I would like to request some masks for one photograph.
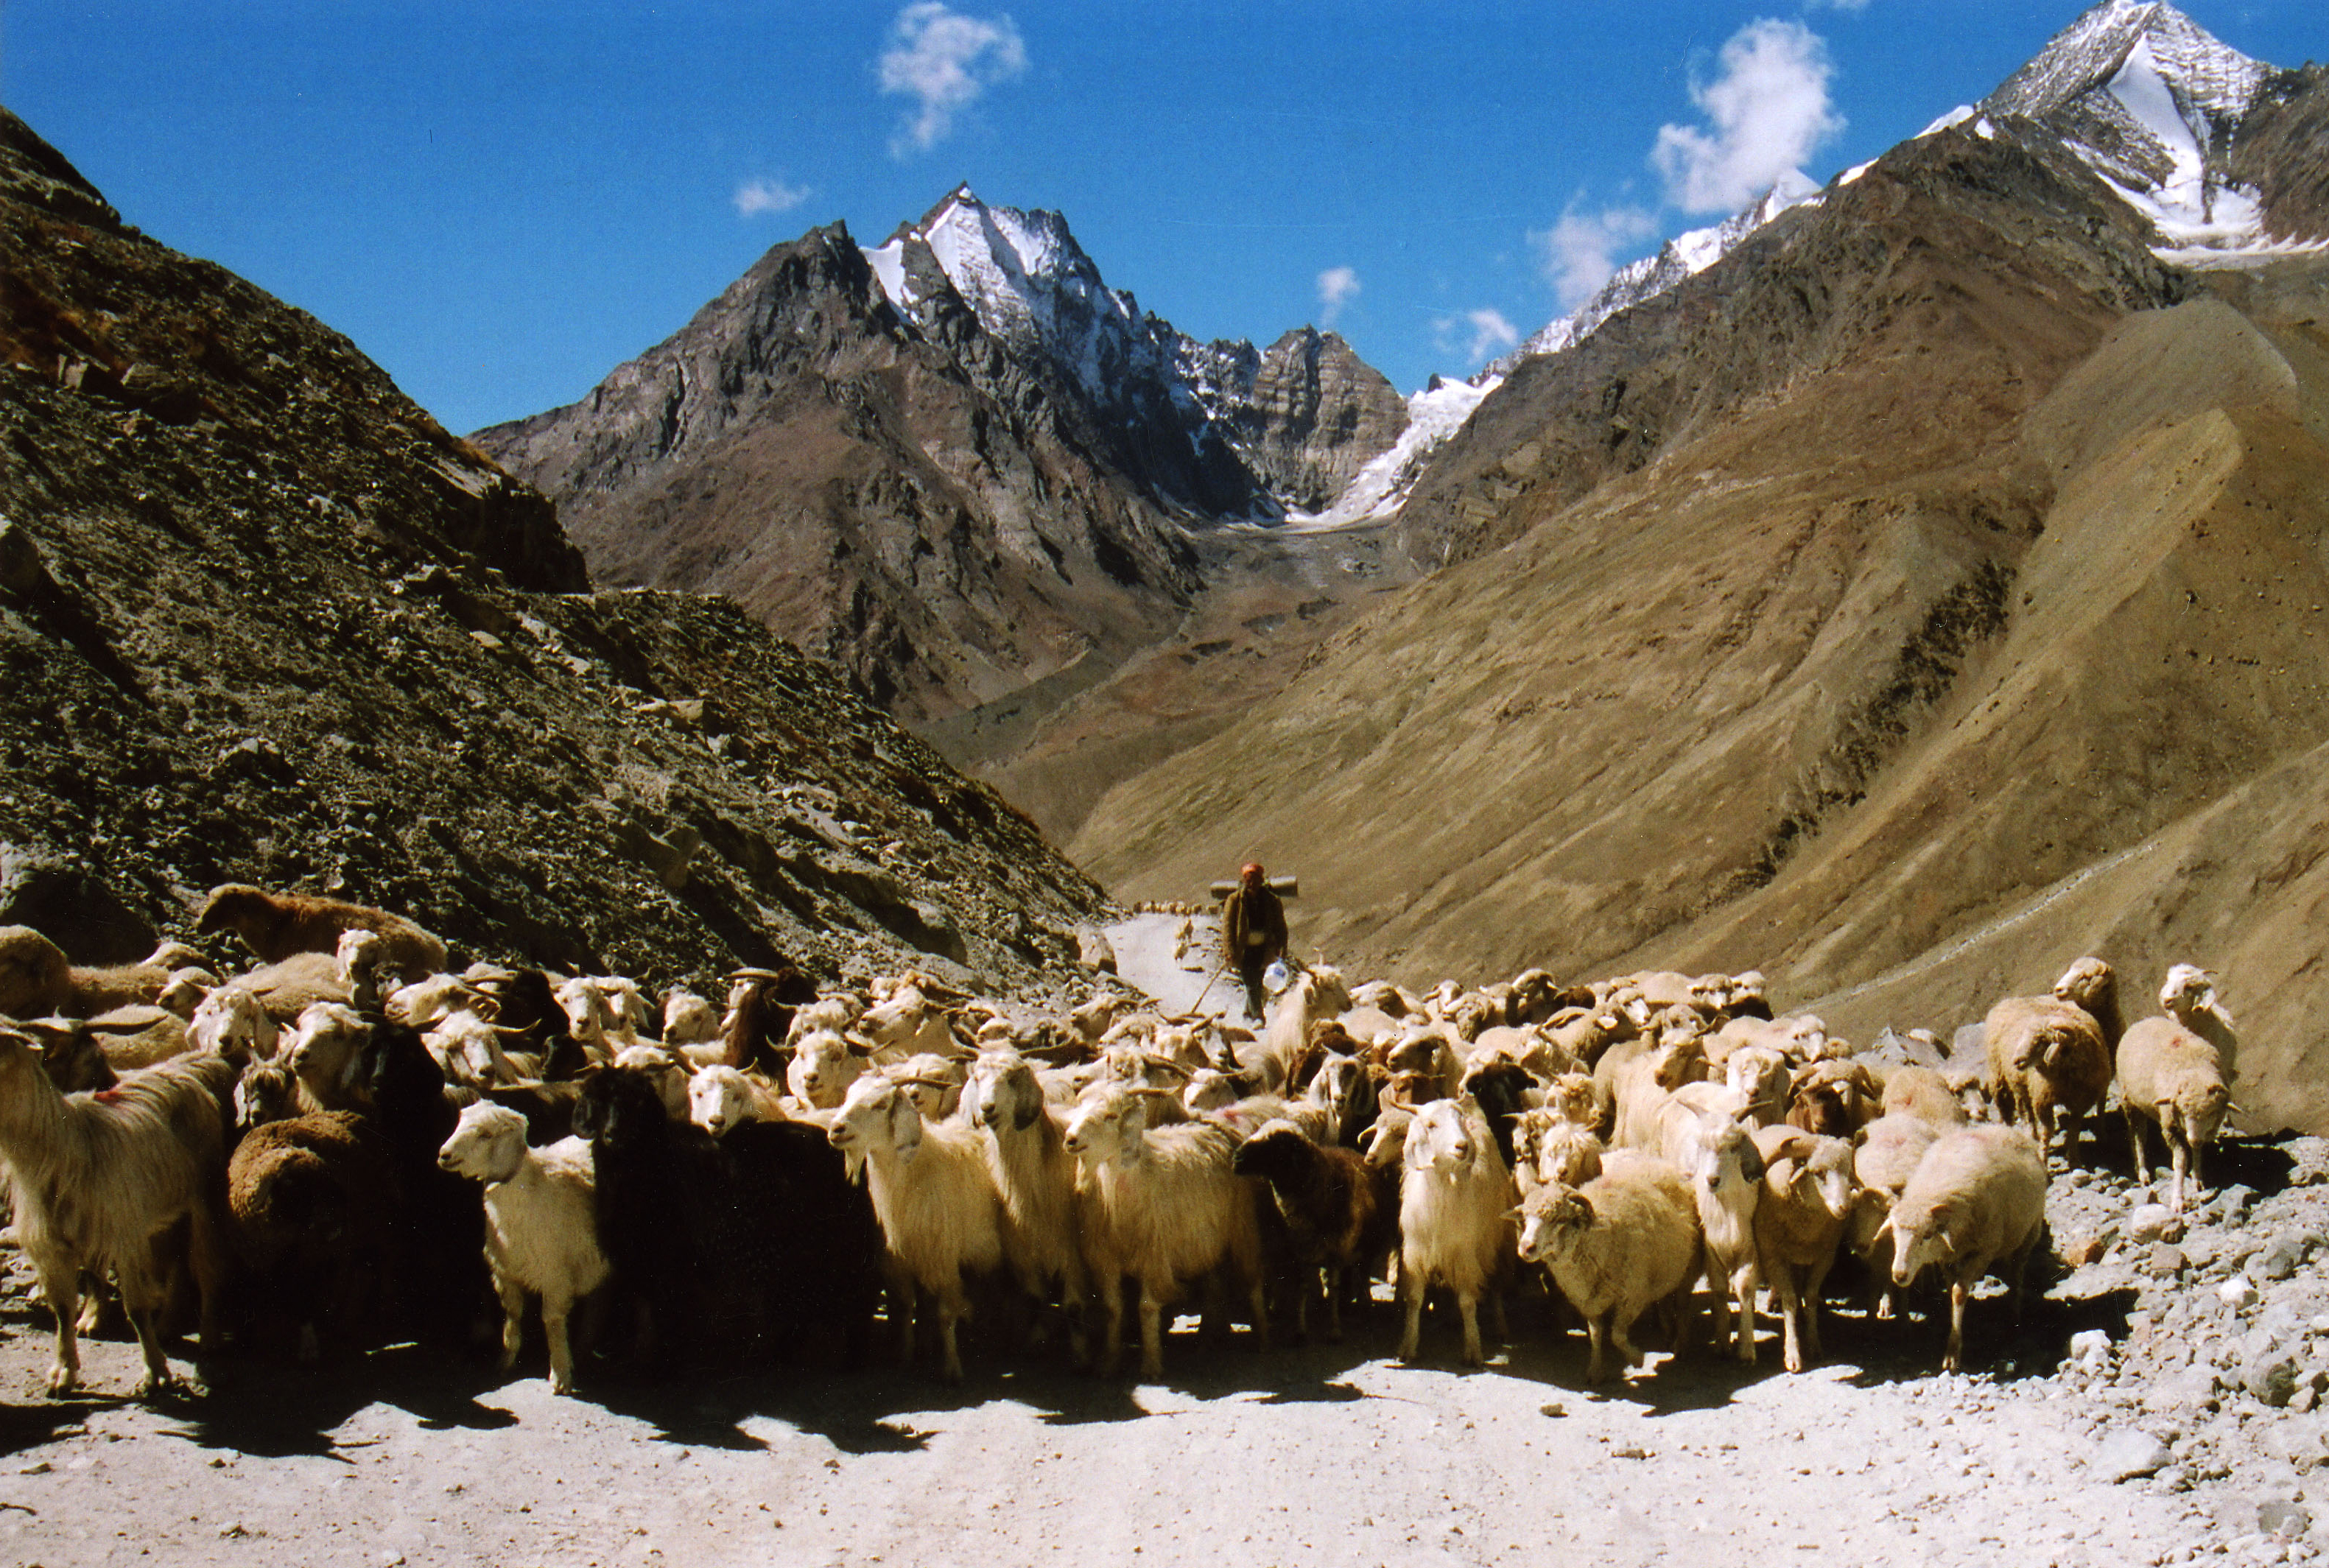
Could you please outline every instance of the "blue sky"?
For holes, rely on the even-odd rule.
[[[674,331],[770,245],[838,218],[872,245],[965,180],[991,203],[1060,209],[1110,282],[1194,335],[1268,339],[1306,321],[1330,324],[1405,392],[1438,372],[1460,374],[1558,314],[1603,268],[1721,215],[1731,194],[1789,152],[1820,182],[1991,89],[2078,13],[2078,4],[1542,0],[1532,5],[1298,5],[1206,0],[1121,7],[1040,0],[919,0],[915,4],[518,4],[483,0],[175,0],[130,5],[22,0],[0,31],[0,96],[153,236],[225,265],[342,330],[456,431],[573,401],[617,364]],[[2185,5],[2226,43],[2282,66],[2329,53],[2329,15],[2313,0]]]

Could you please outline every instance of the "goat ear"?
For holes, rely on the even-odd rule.
[[[1763,1177],[1767,1168],[1759,1148],[1750,1140],[1741,1152],[1741,1172],[1749,1182],[1759,1182]]]

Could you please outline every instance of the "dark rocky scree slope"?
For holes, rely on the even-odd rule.
[[[0,345],[11,367],[0,379],[0,920],[43,926],[82,962],[137,957],[218,880],[325,891],[410,912],[468,952],[669,978],[787,955],[823,973],[910,960],[1023,986],[1064,977],[1100,893],[989,789],[963,779],[820,665],[770,635],[731,602],[693,595],[592,591],[546,500],[436,425],[343,337],[209,263],[184,257],[127,228],[59,155],[0,110]]]
[[[2279,241],[2329,241],[2329,160],[2322,155],[2329,146],[2329,67],[2309,65],[2267,79],[2231,151],[2228,171],[2234,181],[2255,187],[2263,200],[2265,232]]]

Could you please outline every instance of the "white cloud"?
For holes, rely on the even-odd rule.
[[[955,115],[979,99],[988,88],[1021,75],[1028,65],[1024,43],[1008,14],[986,20],[957,14],[940,0],[919,0],[900,11],[892,24],[888,46],[878,61],[882,92],[917,99],[920,109],[902,124],[891,144],[892,156],[903,157],[909,150],[928,149],[950,133]]]
[[[1457,316],[1438,317],[1435,322],[1435,336],[1441,350],[1453,353],[1459,339],[1465,343],[1462,353],[1466,361],[1483,362],[1500,350],[1514,346],[1520,341],[1520,334],[1502,313],[1491,308],[1480,308]]]
[[[1720,53],[1721,74],[1712,81],[1693,83],[1691,98],[1711,123],[1710,129],[1668,124],[1661,128],[1651,160],[1666,181],[1668,201],[1688,213],[1730,213],[1749,205],[1783,175],[1802,166],[1815,147],[1844,128],[1827,95],[1832,68],[1824,42],[1798,23],[1763,19],[1749,23],[1725,43]]]
[[[811,194],[807,187],[788,185],[779,180],[757,178],[740,184],[731,198],[740,217],[750,217],[763,213],[780,213],[799,206]]]
[[[1564,308],[1571,308],[1588,299],[1604,285],[1617,269],[1618,253],[1656,235],[1655,214],[1638,208],[1620,207],[1583,214],[1572,204],[1549,231],[1531,231],[1527,240],[1538,254],[1542,273],[1554,288]]]
[[[1355,269],[1347,266],[1338,266],[1321,272],[1316,279],[1324,325],[1333,326],[1343,307],[1361,292],[1362,286]]]

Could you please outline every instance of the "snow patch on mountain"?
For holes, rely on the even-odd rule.
[[[1409,425],[1393,447],[1364,465],[1333,505],[1320,514],[1290,515],[1287,526],[1298,529],[1323,530],[1389,516],[1403,504],[1432,457],[1462,428],[1483,401],[1503,383],[1501,375],[1487,375],[1476,382],[1433,380],[1429,386],[1408,398]]]
[[[882,247],[863,249],[863,253],[887,298],[901,312],[910,312],[916,300],[905,276],[903,262],[904,241],[894,239]]]

